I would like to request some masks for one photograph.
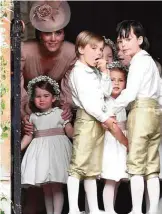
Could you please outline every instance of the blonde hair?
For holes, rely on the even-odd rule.
[[[76,39],[75,48],[76,54],[78,58],[80,56],[79,49],[78,51],[79,47],[85,48],[84,47],[88,44],[93,45],[97,43],[95,42],[102,42],[102,40],[104,44],[104,38],[101,36],[92,32],[88,31],[83,31],[80,33],[79,34]]]

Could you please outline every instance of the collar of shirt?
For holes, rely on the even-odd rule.
[[[86,72],[93,73],[95,72],[96,74],[95,70],[97,70],[98,69],[94,69],[90,67],[87,65],[86,65],[79,60],[77,60],[75,64],[75,66],[77,66],[84,69]]]
[[[130,62],[131,65],[132,63],[137,57],[142,56],[149,56],[149,55],[145,50],[141,49],[139,52],[134,55]]]

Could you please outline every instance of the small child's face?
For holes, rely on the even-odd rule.
[[[83,48],[84,47],[79,47],[80,59],[81,62],[91,67],[96,67],[97,65],[97,60],[102,58],[103,55],[104,43],[103,41],[97,42],[99,41],[95,41],[94,44],[88,44]]]
[[[113,60],[113,53],[111,48],[107,45],[105,45],[103,53],[103,57],[107,62],[109,65]]]
[[[52,109],[52,105],[55,100],[56,100],[51,93],[44,89],[38,88],[39,87],[35,88],[35,92],[34,101],[35,106],[42,112],[48,111],[51,107]]]
[[[124,72],[119,70],[119,69],[114,68],[114,70],[113,68],[110,72],[110,75],[112,83],[112,86],[113,88],[111,96],[115,98],[117,98],[120,94],[122,90],[126,87],[126,78]]]

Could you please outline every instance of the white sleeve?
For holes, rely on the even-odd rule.
[[[160,84],[159,89],[160,87],[159,100],[160,107],[162,110],[162,79],[160,77]]]
[[[77,98],[86,112],[94,117],[98,120],[102,122],[106,121],[108,119],[108,115],[104,112],[105,106],[105,104],[103,98],[103,94],[101,85],[99,85],[97,77],[95,78],[94,79],[91,73],[86,73],[79,69],[77,69],[77,70],[73,72],[72,79],[71,81],[75,88],[77,93]]]
[[[144,59],[139,61],[136,58],[136,61],[135,61],[130,65],[129,70],[127,81],[126,89],[125,89],[122,91],[120,96],[115,100],[112,111],[112,115],[116,114],[117,113],[128,106],[128,104],[136,99],[144,77],[144,75],[147,70],[147,58],[145,61]]]
[[[101,73],[101,86],[104,96],[108,98],[108,96],[109,98],[112,92],[112,83],[109,75],[104,73]]]

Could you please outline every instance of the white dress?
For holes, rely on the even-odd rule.
[[[72,146],[70,141],[66,135],[57,135],[53,136],[50,136],[33,138],[32,142],[29,145],[26,151],[22,161],[21,168],[21,183],[23,184],[38,185],[50,182],[56,182],[65,183],[67,182],[69,165],[71,157]],[[64,128],[65,121],[61,117],[62,110],[58,108],[54,108],[46,113],[32,113],[30,117],[30,121],[34,124],[35,130],[42,130],[54,128]]]
[[[126,162],[127,154],[126,147],[117,141],[108,130],[105,134],[104,144],[103,159],[102,166],[102,170],[101,177],[105,179],[108,179],[118,181],[121,179],[125,179],[128,178],[128,174],[126,172]],[[123,109],[116,115],[116,119],[119,123],[126,122],[126,113],[125,109]],[[108,106],[113,104],[114,100],[111,96],[107,102],[107,104]],[[126,130],[123,130],[123,133],[126,134]]]

